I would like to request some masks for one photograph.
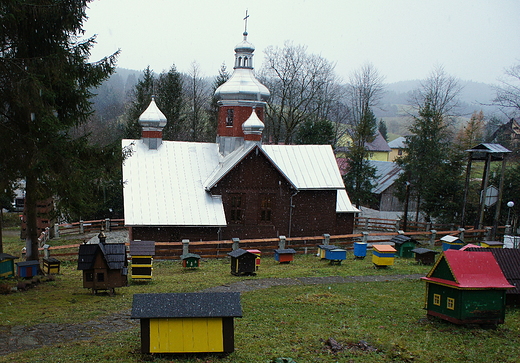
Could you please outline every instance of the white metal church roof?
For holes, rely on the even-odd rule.
[[[123,168],[125,224],[132,225],[164,226],[169,225],[194,226],[225,226],[226,222],[221,198],[210,194],[209,190],[250,152],[254,146],[239,149],[222,159],[218,151],[218,144],[206,143],[163,141],[161,146],[156,150],[151,150],[140,140],[123,140],[123,147],[129,147],[133,150],[131,156],[125,160]],[[359,212],[352,205],[346,191],[330,145],[263,145],[261,149],[265,154],[294,187],[299,190],[330,189],[338,190],[336,212]]]

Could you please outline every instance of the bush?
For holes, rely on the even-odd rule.
[[[0,286],[0,294],[9,294],[11,291],[11,285],[7,283],[1,283]]]
[[[7,228],[20,227],[21,225],[21,220],[19,216],[20,216],[21,212],[11,212],[7,213],[3,213],[3,228]]]

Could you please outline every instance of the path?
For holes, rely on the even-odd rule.
[[[43,346],[80,340],[88,340],[97,335],[111,333],[130,329],[139,325],[139,320],[130,319],[130,309],[105,316],[100,320],[93,320],[83,323],[67,324],[44,323],[31,326],[0,326],[0,356],[9,354],[17,351],[35,349]],[[342,277],[338,276],[318,277],[282,278],[246,279],[230,284],[212,287],[201,292],[245,292],[268,288],[274,286],[284,286],[330,284],[362,282],[392,281],[406,279],[417,279],[424,275],[418,274],[411,275],[369,276],[358,276]]]

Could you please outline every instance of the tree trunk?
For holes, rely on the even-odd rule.
[[[32,171],[27,173],[26,182],[26,196],[25,203],[26,225],[26,260],[39,260],[38,243],[37,214],[37,202],[38,198],[37,187],[37,175]]]

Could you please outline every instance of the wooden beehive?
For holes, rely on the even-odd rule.
[[[331,264],[335,264],[339,265],[342,261],[346,259],[347,253],[346,249],[336,248],[334,249],[330,249],[326,250],[325,255],[325,259],[326,259],[331,262],[329,263]]]
[[[426,281],[426,294],[425,307],[428,315],[437,317],[458,324],[476,323],[481,324],[499,324],[505,321],[506,290],[515,287],[509,284],[491,252],[458,251],[449,249],[443,252],[426,277],[421,278]]]
[[[227,254],[231,257],[231,273],[236,276],[243,275],[255,275],[256,267],[256,263],[257,255],[255,254],[239,248]]]
[[[411,252],[415,254],[415,260],[420,263],[426,265],[430,265],[436,262],[435,261],[436,256],[439,252],[430,249],[424,248],[416,248],[411,250]]]
[[[218,292],[216,293],[173,293],[151,294],[134,294],[131,318],[140,319],[141,335],[141,353],[230,353],[234,351],[234,318],[242,316],[240,301],[240,292]]]
[[[17,275],[20,277],[29,278],[37,275],[38,273],[39,265],[39,261],[35,260],[32,260],[28,261],[16,262],[17,268]]]
[[[0,278],[3,278],[14,277],[15,275],[14,260],[18,258],[17,257],[10,255],[6,253],[0,253]]]
[[[155,241],[130,241],[130,247],[129,251],[131,258],[131,275],[132,279],[143,279],[148,280],[152,279],[153,271],[153,257],[155,254]]]
[[[418,242],[414,239],[408,236],[402,235],[396,235],[389,241],[393,243],[396,250],[396,255],[400,257],[407,258],[411,258],[415,256],[412,251],[416,246]]]
[[[274,250],[274,260],[282,264],[287,264],[294,260],[294,256],[296,252],[294,249],[291,248],[287,249],[278,249]]]
[[[396,251],[395,248],[389,245],[376,244],[371,247],[373,247],[372,256],[372,261],[376,267],[384,267],[389,266],[394,264],[395,254]]]
[[[464,246],[464,243],[460,238],[453,236],[448,235],[443,237],[439,240],[442,242],[442,247],[443,251],[445,251],[449,249],[453,249],[458,250]]]

